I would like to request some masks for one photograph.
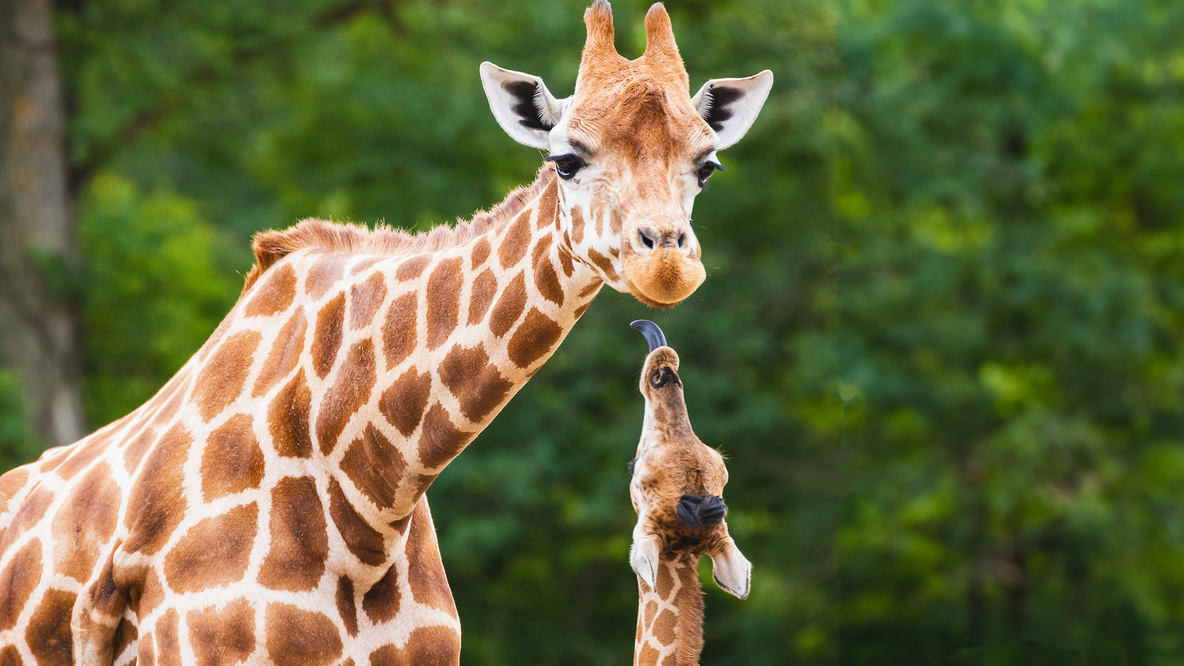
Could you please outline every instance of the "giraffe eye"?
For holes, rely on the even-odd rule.
[[[700,188],[704,188],[709,178],[715,170],[724,171],[724,167],[716,162],[708,161],[701,167],[696,172]]]
[[[563,155],[546,157],[545,161],[554,162],[558,175],[565,180],[571,179],[582,168],[586,166],[586,162],[581,158],[574,154],[567,154]]]

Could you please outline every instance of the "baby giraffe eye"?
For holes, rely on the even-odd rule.
[[[708,161],[703,166],[698,169],[697,173],[698,183],[701,189],[705,187],[708,179],[715,170],[723,171],[727,170],[724,167],[716,162]]]
[[[565,154],[557,156],[550,156],[544,159],[555,163],[557,173],[562,179],[569,180],[582,168],[586,166],[586,162],[580,157],[574,154]]]

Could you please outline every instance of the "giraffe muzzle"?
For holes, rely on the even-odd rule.
[[[652,307],[661,308],[673,307],[691,295],[705,279],[705,270],[700,259],[685,248],[655,245],[652,249],[646,248],[645,252],[634,252],[631,244],[625,244],[622,259],[626,279],[634,296],[643,303]]]

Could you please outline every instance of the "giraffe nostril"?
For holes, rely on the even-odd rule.
[[[727,507],[719,496],[683,494],[676,508],[676,514],[679,520],[690,529],[696,530],[706,525],[717,524],[721,523],[726,515]]]
[[[641,241],[647,249],[653,249],[655,245],[654,240],[643,231],[639,231],[638,234]]]
[[[686,237],[685,232],[680,234],[678,238],[677,243],[679,249],[683,249],[685,245]]]

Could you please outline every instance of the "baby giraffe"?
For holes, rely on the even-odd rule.
[[[639,579],[639,608],[634,657],[634,666],[697,666],[702,646],[703,599],[697,568],[702,554],[712,557],[714,579],[721,588],[744,600],[750,591],[751,564],[735,546],[724,521],[727,510],[721,495],[729,477],[721,453],[700,441],[692,431],[685,404],[677,354],[667,345],[661,329],[649,320],[637,320],[630,325],[644,333],[650,347],[639,385],[646,403],[642,435],[631,469],[630,495],[639,519],[634,529],[630,562]]]

